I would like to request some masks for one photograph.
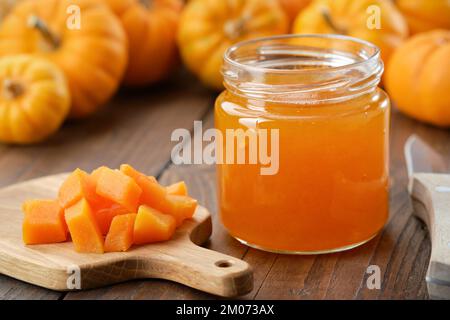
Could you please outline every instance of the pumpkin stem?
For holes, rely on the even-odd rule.
[[[22,85],[9,79],[5,79],[3,82],[3,88],[4,96],[8,99],[14,99],[20,96],[24,93],[24,89]]]
[[[323,17],[325,21],[336,33],[345,35],[346,33],[347,35],[347,30],[338,26],[333,20],[329,11],[328,8],[322,8],[321,12]]]
[[[36,29],[41,32],[41,33],[45,39],[51,43],[54,48],[58,48],[60,44],[60,40],[56,35],[52,33],[48,27],[42,19],[35,15],[31,15],[28,20],[28,26],[31,28]]]

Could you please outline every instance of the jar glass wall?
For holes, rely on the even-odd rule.
[[[388,216],[388,148],[389,102],[387,95],[377,87],[383,70],[378,48],[364,41],[342,36],[322,35],[300,35],[275,37],[244,42],[229,49],[225,56],[223,71],[226,89],[217,99],[215,109],[215,125],[224,138],[218,145],[218,201],[221,220],[230,234],[242,242],[264,250],[287,253],[309,254],[339,251],[351,248],[370,240],[383,228]],[[238,160],[240,152],[246,156]]]

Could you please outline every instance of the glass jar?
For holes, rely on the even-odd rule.
[[[379,49],[370,43],[350,37],[334,35],[287,35],[242,42],[230,48],[225,54],[223,68],[225,91],[217,98],[215,108],[215,124],[222,139],[217,141],[218,203],[221,220],[230,234],[243,243],[263,250],[282,253],[311,254],[334,252],[353,248],[370,240],[382,229],[388,219],[388,137],[390,104],[387,95],[378,86],[383,70]]]

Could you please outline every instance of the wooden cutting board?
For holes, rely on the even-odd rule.
[[[23,214],[20,206],[25,199],[55,198],[58,189],[67,174],[61,174],[37,179],[11,186],[0,190],[0,273],[43,287],[60,291],[65,291],[94,288],[137,278],[158,278],[171,280],[207,292],[221,296],[230,297],[242,295],[252,290],[253,284],[253,273],[251,267],[244,261],[198,246],[208,240],[212,231],[211,216],[206,208],[199,206],[192,220],[186,221],[176,232],[172,240],[162,243],[134,247],[125,253],[83,254],[75,252],[72,243],[26,246],[22,242],[22,224]]]

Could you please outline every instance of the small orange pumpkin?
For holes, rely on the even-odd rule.
[[[66,76],[72,96],[71,117],[84,117],[94,112],[114,94],[121,80],[125,70],[127,61],[127,44],[126,35],[119,20],[105,4],[90,0],[29,0],[18,3],[0,26],[0,56],[23,53],[34,53],[51,60],[63,70]]]
[[[395,0],[395,3],[407,20],[411,33],[414,34],[435,29],[443,28],[450,29],[450,1],[446,0]]]
[[[125,30],[128,36],[129,46],[129,64],[124,79],[124,84],[132,86],[138,86],[151,84],[161,80],[168,76],[177,63],[178,54],[176,43],[176,34],[179,18],[183,4],[180,0],[105,0],[120,19]]]
[[[299,14],[294,24],[293,33],[326,33],[343,34],[366,40],[375,44],[381,49],[381,55],[384,62],[388,61],[389,57],[396,47],[400,45],[408,36],[408,30],[406,22],[396,7],[388,0],[315,0]],[[376,20],[380,22],[380,27],[375,24]],[[377,16],[378,12],[372,10],[379,10],[379,18]]]
[[[64,75],[57,66],[45,59],[27,55],[18,55],[0,58],[0,141],[5,143],[26,144],[37,142],[46,138],[57,130],[66,118],[70,108],[70,96]]]
[[[223,89],[221,70],[223,56],[226,50],[234,43],[253,38],[288,33],[288,19],[277,0],[191,0],[186,6],[181,17],[178,35],[178,42],[183,60],[189,69],[201,79],[207,86],[219,90]]]
[[[396,50],[387,66],[385,81],[386,88],[397,108],[412,117],[438,126],[450,126],[450,30],[435,30],[418,34],[412,37]]]

